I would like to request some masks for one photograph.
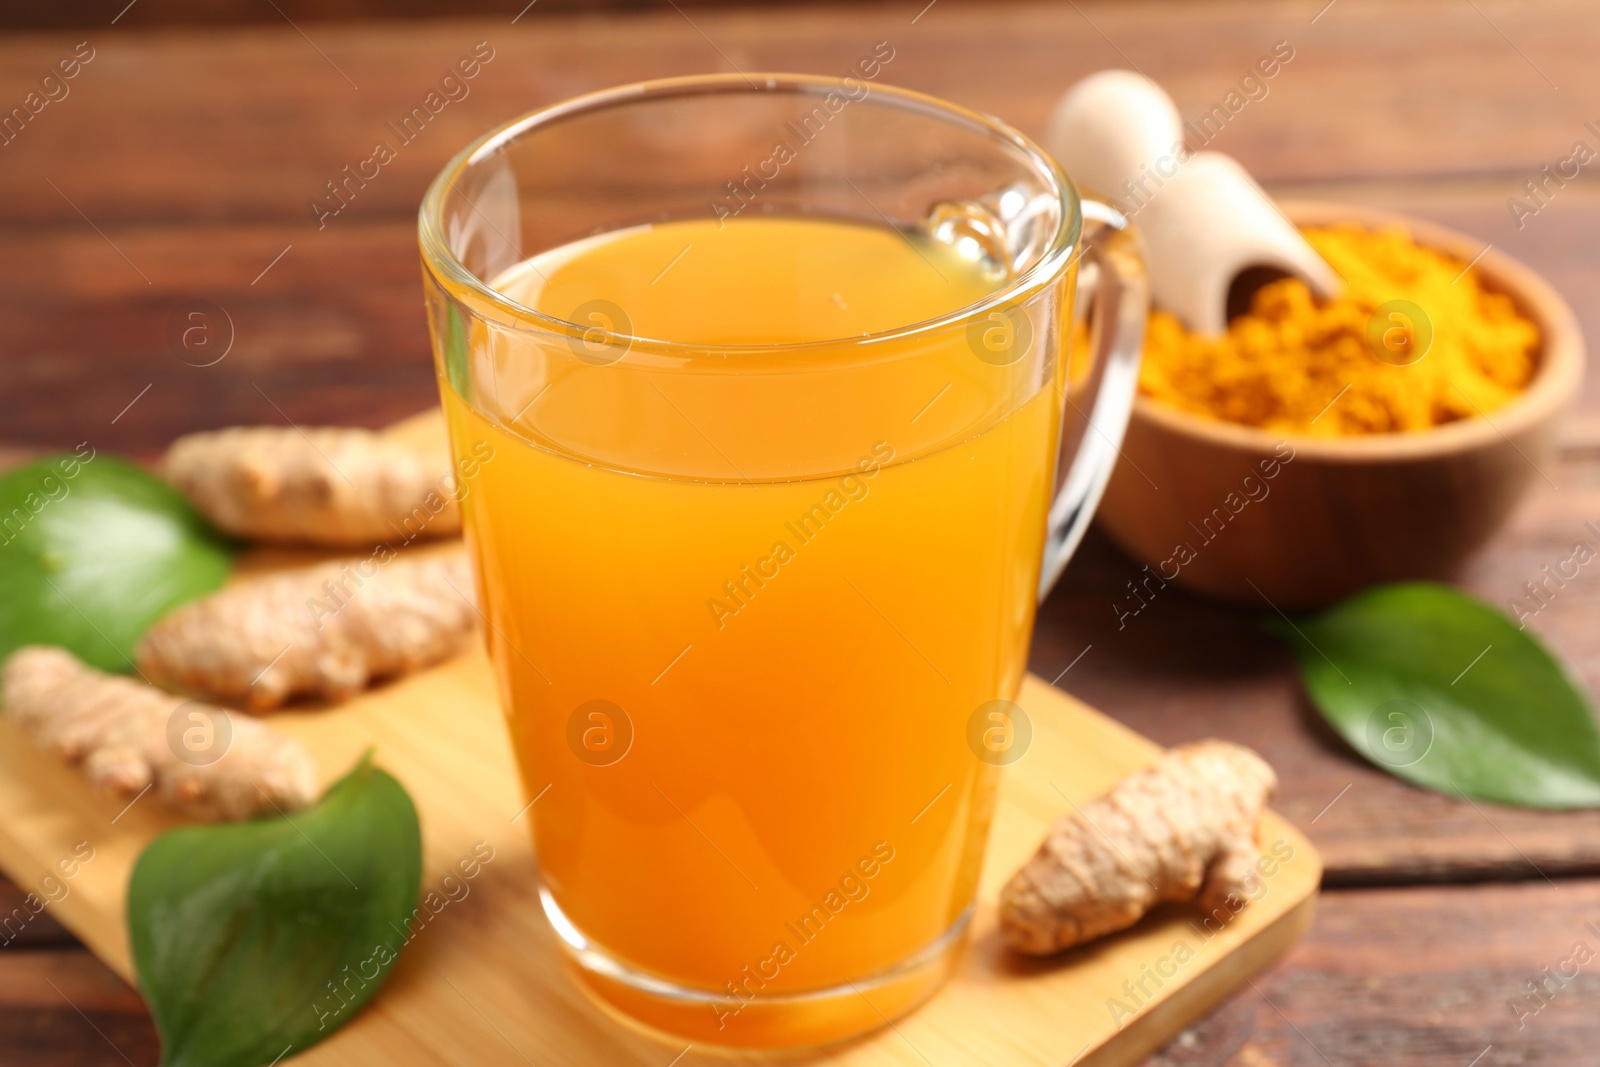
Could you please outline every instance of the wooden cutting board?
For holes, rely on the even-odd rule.
[[[419,931],[377,999],[329,1040],[283,1062],[311,1065],[430,1064],[690,1067],[713,1062],[762,1062],[758,1056],[659,1042],[626,1026],[592,1003],[569,976],[536,897],[536,867],[519,790],[487,662],[478,651],[364,695],[334,710],[281,713],[271,721],[308,744],[330,782],[373,745],[379,763],[405,782],[422,819],[425,893],[481,841],[493,849],[493,860]],[[1000,888],[1062,812],[1097,795],[1160,754],[1159,747],[1031,675],[1018,699],[1035,723],[1031,750],[1004,773],[969,949],[957,975],[930,1003],[894,1026],[819,1055],[784,1062],[837,1065],[1108,1067],[1136,1064],[1285,950],[1310,924],[1322,865],[1310,843],[1270,812],[1262,825],[1262,847],[1293,855],[1265,882],[1265,894],[1216,933],[1194,908],[1166,907],[1129,931],[1042,962],[1015,958],[998,943],[995,906]],[[86,842],[94,856],[64,882],[68,894],[48,909],[118,973],[133,981],[122,907],[129,875],[139,851],[176,821],[148,796],[127,807],[92,794],[77,771],[41,754],[7,721],[0,723],[0,868],[26,891]],[[312,560],[308,555],[262,552],[242,560],[243,573]]]

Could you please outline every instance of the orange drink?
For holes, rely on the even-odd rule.
[[[1052,215],[1031,265],[1002,225],[1018,204],[947,196],[918,223],[897,224],[862,200],[855,212],[808,210],[775,194],[762,210],[664,214],[551,239],[528,235],[554,179],[500,134],[445,173],[424,209],[424,248],[443,399],[456,455],[479,457],[463,502],[490,648],[533,826],[546,912],[585,985],[605,1004],[647,1024],[701,1041],[758,1047],[818,1044],[873,1027],[928,995],[952,967],[971,916],[1000,767],[1016,724],[1008,715],[1024,674],[1043,555],[1065,535],[1050,525],[1068,374],[1062,339],[1075,275],[1061,230],[1070,211],[1045,162],[1031,210]],[[494,154],[533,191],[512,198],[492,174],[471,193],[454,185]],[[447,215],[430,238],[429,211]]]

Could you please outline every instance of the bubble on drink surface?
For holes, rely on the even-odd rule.
[[[566,736],[568,747],[579,760],[591,766],[604,767],[617,763],[629,752],[634,739],[634,725],[626,712],[614,702],[602,699],[594,699],[578,705],[569,716],[566,725]]]
[[[973,199],[937,202],[925,215],[921,229],[930,244],[944,249],[949,256],[972,263],[997,284],[1009,278],[1012,256],[1005,222],[985,204]],[[1026,308],[1013,306],[989,311],[967,324],[966,337],[969,348],[982,361],[992,366],[1005,367],[1020,361],[1029,352],[1035,332]]]
[[[226,711],[200,701],[187,701],[177,706],[169,715],[165,732],[168,747],[177,759],[192,766],[205,766],[214,763],[223,757],[230,747],[233,735],[231,718]]]
[[[214,365],[227,356],[235,339],[235,330],[230,314],[218,303],[203,299],[192,299],[175,306],[167,317],[166,336],[169,349],[179,360],[191,366],[202,368]]]
[[[955,257],[976,264],[983,273],[998,281],[1009,276],[1010,252],[1006,227],[1001,218],[981,202],[970,200],[937,202],[926,214],[921,227],[930,242],[943,247]]]
[[[1380,703],[1368,716],[1364,733],[1367,754],[1375,761],[1391,768],[1409,767],[1419,762],[1428,754],[1434,739],[1434,728],[1431,717],[1424,708],[1412,701],[1398,698]]]
[[[594,366],[608,366],[623,358],[629,350],[633,341],[631,319],[621,306],[612,301],[603,299],[591,299],[578,305],[569,316],[569,321],[578,326],[580,332],[568,336],[567,343],[572,352],[582,361]]]
[[[979,759],[991,765],[1009,765],[1021,759],[1031,746],[1033,731],[1031,719],[1022,707],[1013,702],[1005,700],[992,700],[979,705],[968,718],[966,732],[967,745]]]
[[[1396,299],[1384,303],[1375,308],[1368,320],[1365,331],[1368,348],[1377,359],[1394,366],[1409,366],[1419,361],[1427,354],[1433,342],[1434,330],[1431,318],[1423,308],[1410,300]]]

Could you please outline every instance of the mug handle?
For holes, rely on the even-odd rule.
[[[1038,596],[1041,602],[1053,588],[1083,536],[1113,471],[1135,396],[1149,302],[1149,286],[1141,239],[1126,215],[1102,201],[1082,199],[1083,228],[1080,255],[1098,270],[1093,287],[1093,315],[1089,349],[1093,354],[1098,387],[1091,378],[1083,384],[1093,388],[1093,407],[1087,413],[1075,403],[1070,388],[1067,394],[1068,413],[1074,412],[1086,422],[1074,457],[1049,512]]]

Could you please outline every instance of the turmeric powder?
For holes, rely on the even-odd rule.
[[[1419,246],[1401,227],[1372,231],[1350,224],[1305,229],[1304,236],[1345,280],[1344,293],[1329,301],[1317,301],[1304,283],[1291,277],[1267,284],[1255,294],[1250,312],[1234,319],[1225,335],[1213,338],[1189,334],[1173,316],[1158,309],[1150,317],[1140,378],[1142,394],[1190,413],[1282,433],[1326,437],[1424,430],[1459,419],[1490,414],[1512,401],[1528,385],[1536,368],[1539,331],[1504,294],[1485,287],[1470,265],[1444,252]],[[1411,314],[1389,315],[1389,303],[1398,300],[1412,304]]]

